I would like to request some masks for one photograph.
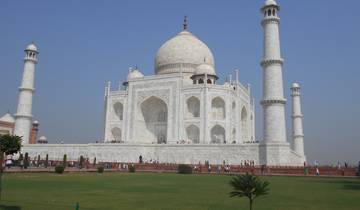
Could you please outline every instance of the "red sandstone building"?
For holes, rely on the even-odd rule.
[[[14,131],[15,121],[14,117],[9,113],[6,113],[5,115],[0,118],[0,135],[8,134],[12,135]],[[39,127],[39,123],[38,121],[34,121],[32,125],[32,128],[30,132],[30,136],[29,143],[32,144],[36,144],[37,136]],[[43,143],[45,142],[40,142]]]

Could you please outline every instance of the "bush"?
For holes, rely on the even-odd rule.
[[[62,174],[63,173],[65,168],[64,167],[63,165],[57,165],[55,168],[55,172],[59,174]]]
[[[189,165],[184,164],[180,164],[179,166],[178,164],[178,173],[181,174],[192,174],[192,167]]]
[[[104,167],[102,166],[98,166],[97,169],[98,174],[99,173],[103,173],[104,171]]]
[[[135,166],[136,165],[132,164],[130,165],[129,165],[128,169],[130,173],[135,173]]]

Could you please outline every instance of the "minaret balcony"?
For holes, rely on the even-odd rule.
[[[266,100],[262,100],[260,104],[263,106],[267,106],[275,104],[281,104],[285,105],[286,103],[286,99],[264,99]]]
[[[261,64],[262,67],[265,68],[270,65],[274,64],[278,64],[283,65],[284,63],[284,61],[281,57],[280,59],[276,58],[269,58],[271,59],[265,58],[267,59],[263,59],[260,64]]]
[[[273,16],[271,17],[266,17],[261,21],[261,25],[263,26],[269,23],[274,23],[279,24],[280,22],[280,18],[278,17]]]

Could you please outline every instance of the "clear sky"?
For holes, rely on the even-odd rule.
[[[262,94],[262,70],[259,64],[262,56],[262,29],[260,23],[262,16],[259,11],[264,0],[229,0],[225,1],[193,0],[170,1],[166,0],[142,1],[138,0],[74,1],[65,0],[59,1],[36,0],[32,1],[23,1],[1,0],[0,5],[0,116],[8,111],[15,113],[23,66],[24,49],[31,41],[35,42],[40,52],[36,73],[36,93],[34,99],[33,115],[40,121],[40,135],[46,135],[51,144],[62,140],[66,143],[87,143],[102,138],[103,132],[103,96],[105,83],[110,79],[115,89],[126,77],[129,67],[137,65],[147,75],[153,74],[154,58],[157,49],[167,40],[181,30],[184,15],[189,15],[189,30],[205,42],[214,52],[217,72],[222,81],[235,68],[240,68],[240,79],[243,84],[250,83],[256,102],[256,139],[262,139],[262,112],[259,104]],[[356,0],[339,1],[331,0],[277,0],[281,7],[281,44],[284,60],[284,83],[286,96],[288,100],[287,108],[288,136],[291,134],[290,117],[291,100],[289,87],[294,80],[302,85],[302,104],[304,117],[305,151],[309,161],[319,160],[323,164],[338,161],[350,161],[354,163],[360,160],[360,94],[357,88],[360,80],[359,66],[360,56],[360,1]]]

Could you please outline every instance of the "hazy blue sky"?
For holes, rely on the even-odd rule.
[[[241,83],[251,83],[257,107],[256,117],[257,139],[262,139],[262,116],[260,103],[262,92],[262,71],[259,63],[262,56],[262,29],[260,23],[262,16],[259,11],[264,0],[229,0],[225,1],[193,0],[170,1],[166,0],[142,1],[137,0],[119,1],[46,1],[24,1],[2,0],[0,4],[0,79],[0,115],[5,114],[9,108],[12,114],[16,112],[17,97],[23,69],[23,49],[34,40],[40,52],[36,75],[36,91],[33,114],[40,122],[40,135],[46,135],[52,144],[62,139],[67,143],[84,143],[103,138],[103,96],[105,82],[110,80],[115,88],[125,79],[130,66],[138,65],[146,75],[153,74],[154,58],[157,49],[167,40],[181,30],[183,17],[186,13],[189,17],[189,29],[212,49],[216,63],[216,69],[221,80],[235,68],[240,68]],[[281,40],[283,56],[285,60],[284,73],[284,81],[286,96],[288,100],[287,108],[288,136],[291,132],[290,121],[290,84],[297,80],[302,86],[302,102],[304,118],[305,151],[310,162],[317,158],[322,163],[339,160],[355,162],[360,159],[360,94],[358,89],[360,78],[359,68],[360,54],[360,0],[310,0],[292,1],[278,0],[281,7]]]

